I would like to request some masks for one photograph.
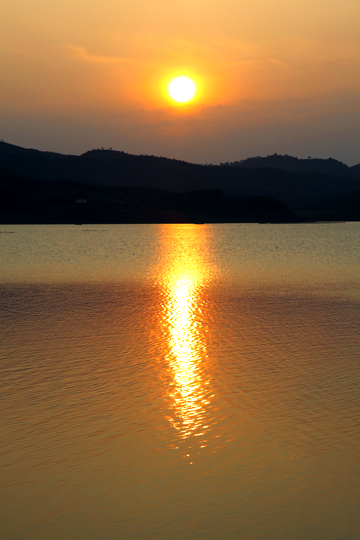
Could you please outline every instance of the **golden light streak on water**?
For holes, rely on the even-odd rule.
[[[173,383],[170,393],[174,414],[168,419],[184,440],[192,435],[203,436],[209,429],[206,410],[211,398],[209,388],[209,381],[204,370],[204,364],[207,360],[206,341],[206,329],[202,319],[202,291],[210,280],[213,269],[207,260],[207,243],[203,228],[196,225],[190,225],[183,228],[175,244],[166,246],[167,258],[161,278],[164,294],[163,315],[162,324],[167,340],[168,349],[166,357],[173,379]]]

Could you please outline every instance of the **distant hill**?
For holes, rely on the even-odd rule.
[[[360,221],[360,190],[335,197],[330,198],[296,209],[296,213],[305,219],[321,221]]]
[[[326,175],[341,177],[353,177],[355,178],[360,176],[360,164],[350,167],[343,163],[332,158],[326,159],[311,158],[305,159],[301,159],[291,156],[274,154],[266,157],[254,157],[239,161],[224,164],[222,166],[248,168],[270,168],[277,169],[289,172],[302,173],[306,173],[317,172]]]
[[[30,179],[0,168],[0,224],[27,223],[182,223],[205,222],[296,222],[303,220],[290,211],[287,204],[268,197],[228,197],[220,190],[203,190],[178,193],[151,188],[131,187],[103,187],[68,181],[48,182]]]
[[[321,171],[288,171],[267,166],[262,167],[198,165],[176,160],[152,156],[133,155],[118,151],[106,150],[92,150],[80,156],[66,155],[23,148],[0,141],[0,167],[16,173],[47,182],[60,181],[68,181],[103,187],[143,187],[183,193],[194,190],[206,190],[221,189],[226,196],[249,197],[269,197],[285,202],[293,208],[310,204],[329,197],[360,190],[360,170],[355,167],[349,168],[359,172],[359,176],[326,174]],[[348,169],[346,165],[330,160],[338,164],[341,171]],[[327,160],[308,160],[322,162]],[[250,158],[256,160],[268,158]]]

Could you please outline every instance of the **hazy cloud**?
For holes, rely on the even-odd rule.
[[[68,45],[64,48],[70,52],[71,56],[82,62],[92,63],[97,64],[119,64],[126,63],[130,62],[130,59],[125,57],[120,57],[92,54],[89,53],[86,48],[81,46]]]

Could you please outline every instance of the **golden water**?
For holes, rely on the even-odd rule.
[[[1,440],[0,537],[5,540],[86,539],[154,539],[335,540],[360,538],[360,335],[359,331],[360,279],[359,267],[360,223],[316,225],[240,225],[2,226],[0,281]]]

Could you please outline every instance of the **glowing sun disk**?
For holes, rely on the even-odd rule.
[[[196,85],[192,80],[187,77],[182,76],[174,79],[170,82],[168,89],[170,96],[176,101],[180,103],[184,103],[190,100],[194,97],[196,90]]]

